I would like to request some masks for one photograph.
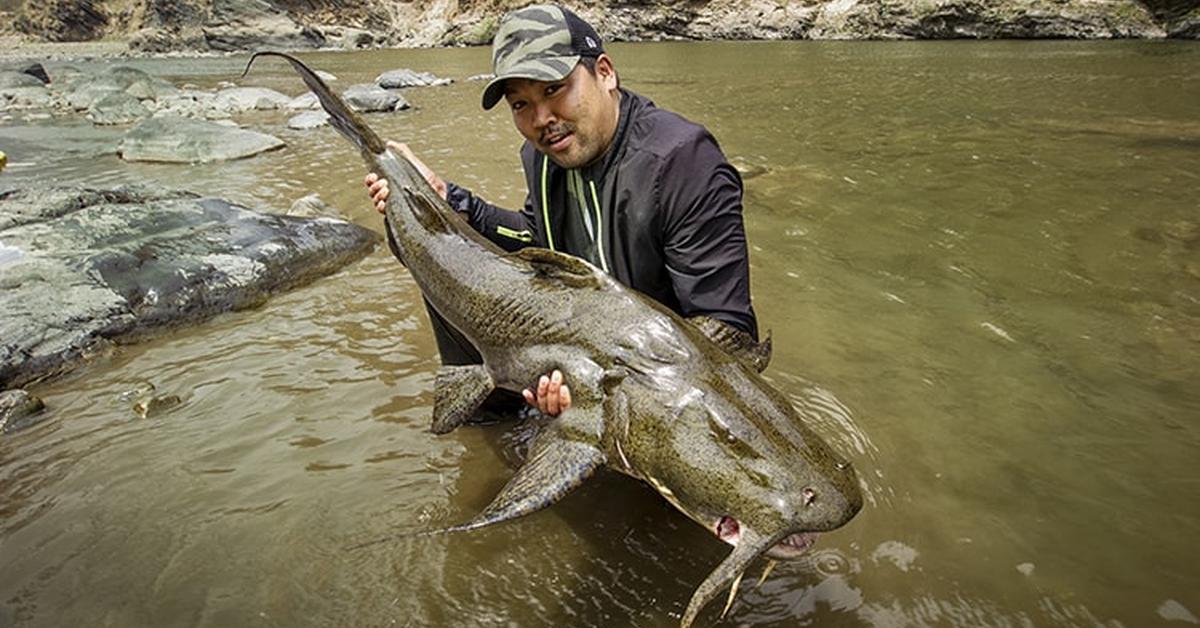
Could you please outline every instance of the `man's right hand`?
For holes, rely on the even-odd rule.
[[[409,160],[442,199],[447,199],[447,187],[445,181],[425,165],[411,150],[406,144],[388,140],[387,145],[389,149],[400,154]],[[369,190],[370,197],[378,212],[384,213],[389,192],[388,181],[374,173],[369,173],[364,181]]]

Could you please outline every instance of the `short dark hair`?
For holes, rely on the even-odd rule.
[[[598,57],[588,56],[581,56],[578,64],[586,68],[594,77],[595,73],[595,69]],[[620,79],[614,67],[614,74],[617,79],[617,87],[620,88]]]

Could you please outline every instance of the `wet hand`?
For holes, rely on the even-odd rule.
[[[366,177],[364,182],[368,188],[371,200],[377,210],[381,214],[385,212],[386,205],[386,201],[389,195],[388,181],[380,177],[374,173],[369,173]]]
[[[521,392],[529,406],[536,408],[546,415],[555,416],[568,409],[571,405],[571,397],[569,388],[563,381],[562,373],[556,369],[549,376],[543,375],[539,380],[536,393],[530,389],[526,389]]]

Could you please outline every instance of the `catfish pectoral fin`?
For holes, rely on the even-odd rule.
[[[555,503],[593,474],[605,461],[604,455],[595,445],[567,438],[559,427],[557,422],[576,409],[572,408],[541,431],[533,443],[529,458],[497,496],[480,514],[467,523],[447,528],[445,532],[470,530],[523,516]]]
[[[435,396],[431,431],[436,434],[445,434],[456,428],[470,418],[495,387],[492,377],[484,365],[467,365],[463,366],[444,366],[439,369],[435,382]]]

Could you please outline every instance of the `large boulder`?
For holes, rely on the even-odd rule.
[[[202,163],[228,160],[246,157],[285,146],[283,140],[269,135],[207,121],[176,117],[155,117],[141,121],[124,136],[118,149],[119,156],[128,161],[138,161],[180,163]]]
[[[258,305],[273,293],[297,286],[335,271],[369,253],[380,238],[375,232],[343,221],[326,218],[310,219],[261,213],[219,199],[159,188],[131,186],[108,190],[40,187],[0,193],[0,334],[0,389],[12,387],[69,369],[81,359],[102,349],[109,341],[140,336],[157,329],[199,321],[217,313]]]
[[[410,105],[397,90],[384,89],[374,84],[355,84],[343,91],[343,97],[353,109],[363,112],[388,112],[408,109]]]

